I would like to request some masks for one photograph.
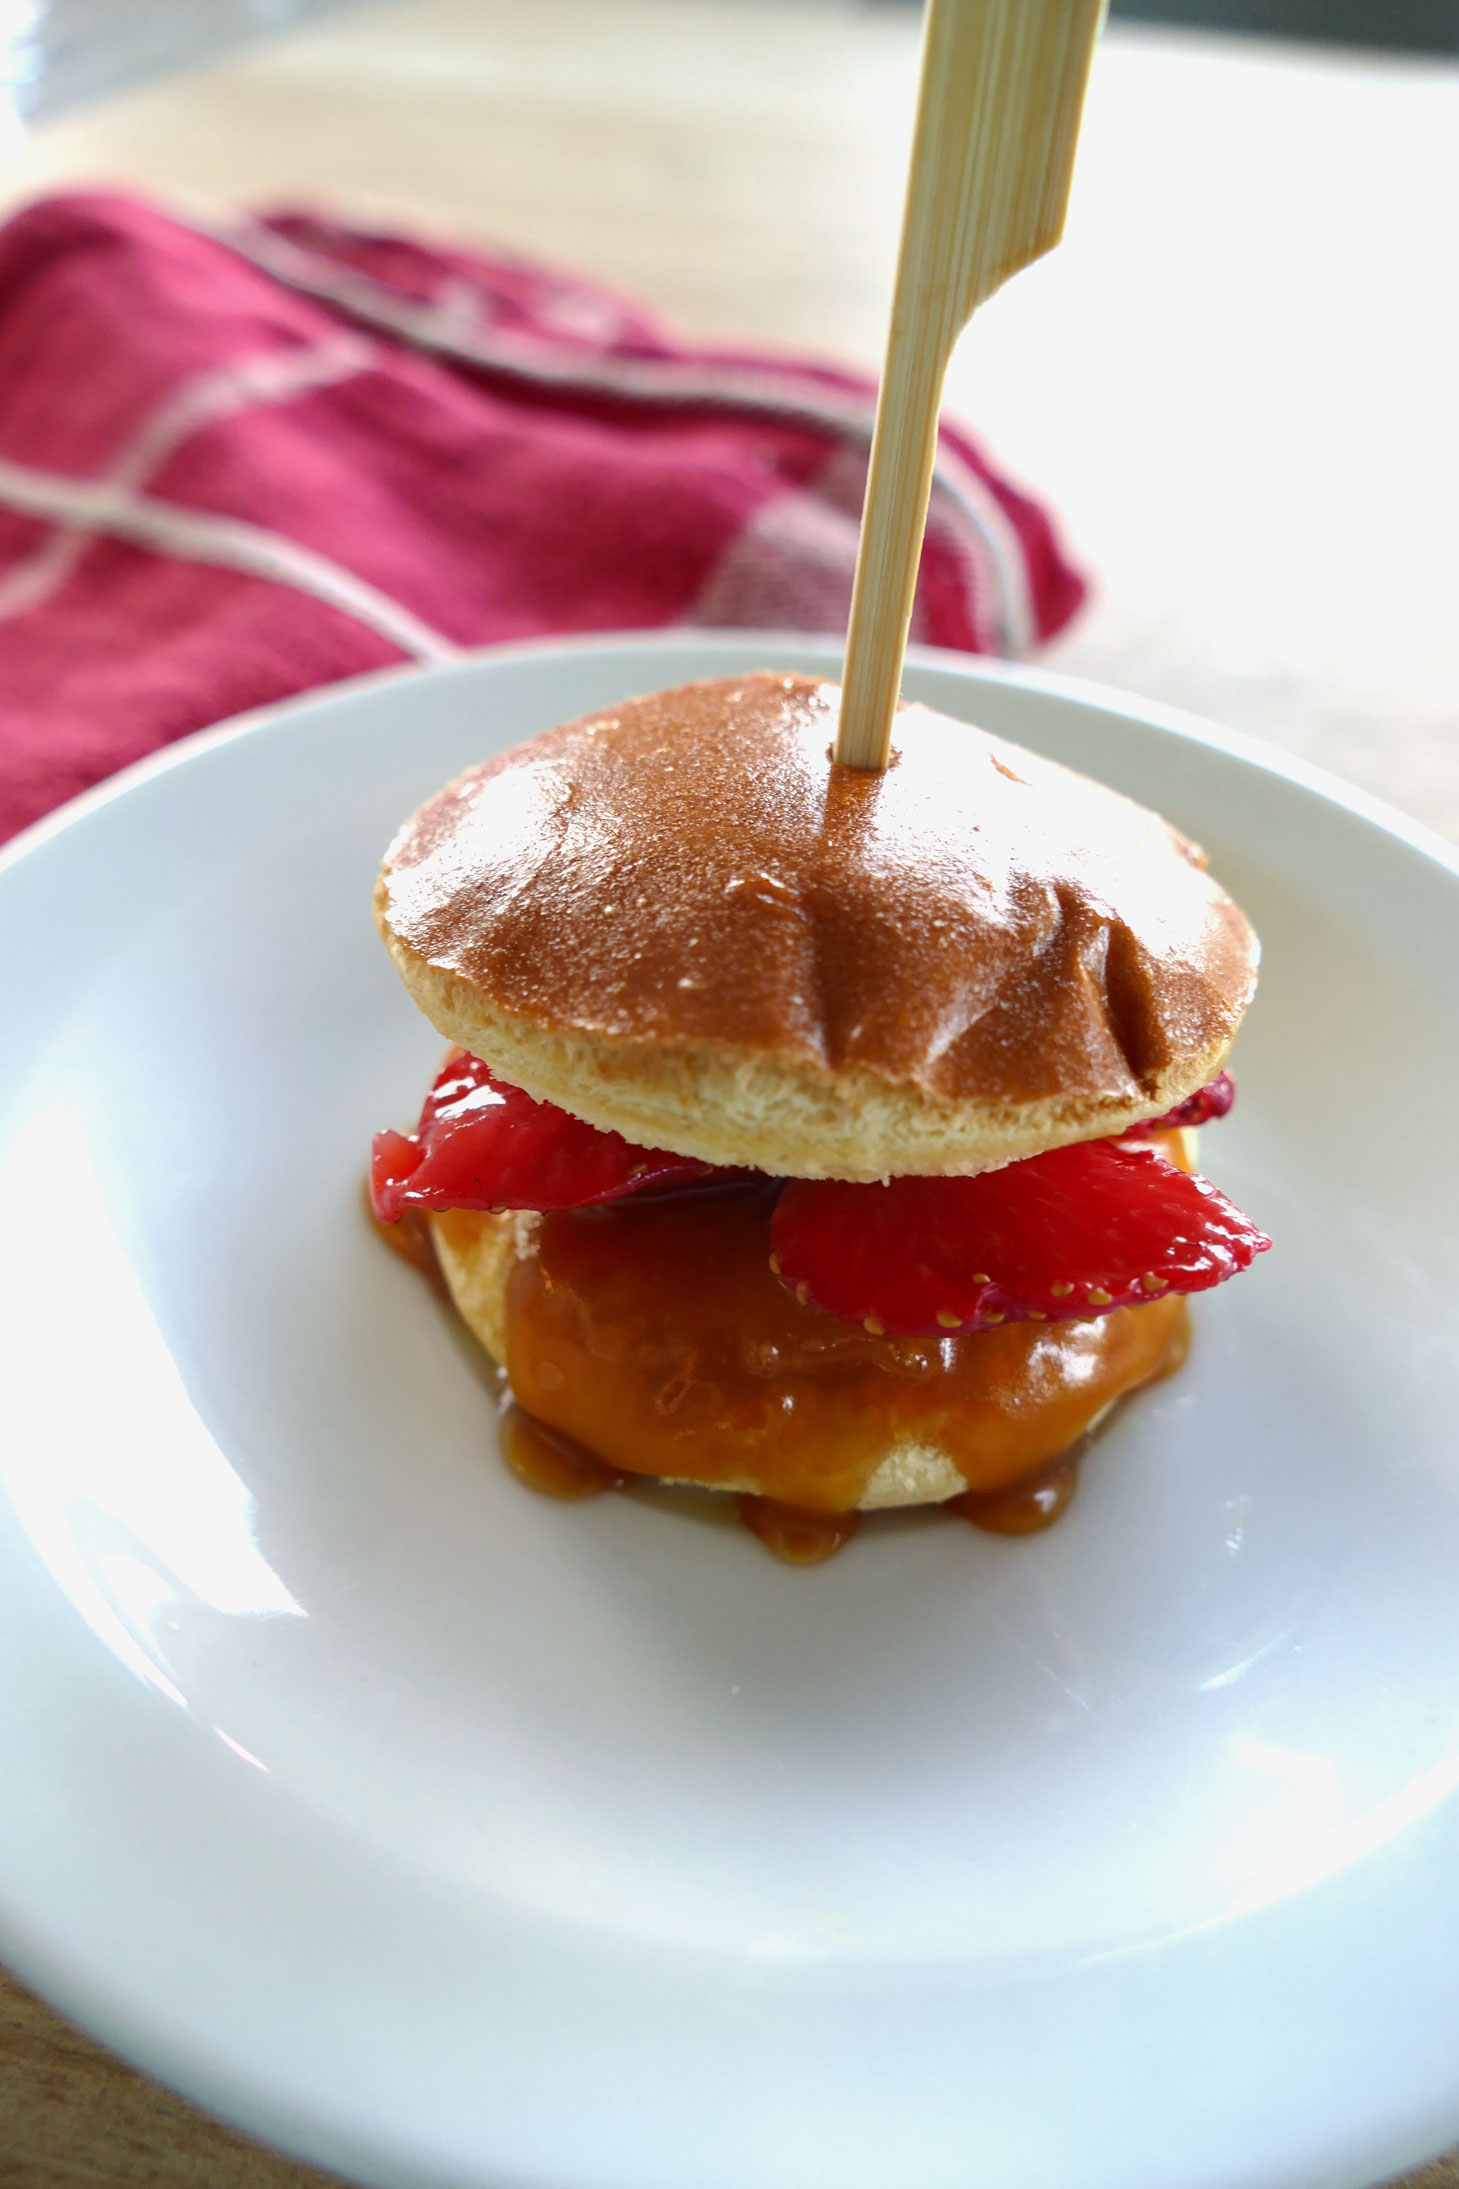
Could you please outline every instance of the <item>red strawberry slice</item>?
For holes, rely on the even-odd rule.
[[[1236,1084],[1230,1072],[1222,1071],[1215,1080],[1160,1117],[1130,1126],[1121,1137],[1127,1139],[1145,1139],[1159,1132],[1186,1127],[1195,1128],[1225,1116],[1233,1106],[1236,1096]]]
[[[898,1178],[884,1184],[792,1180],[776,1204],[771,1227],[775,1267],[798,1298],[877,1332],[979,1330],[1005,1321],[1083,1319],[1174,1292],[1200,1292],[1245,1269],[1272,1242],[1207,1181],[1176,1169],[1152,1148],[1107,1139],[1057,1149],[973,1178]]]
[[[695,1159],[635,1146],[615,1132],[604,1132],[496,1078],[480,1059],[461,1051],[444,1066],[426,1099],[415,1136],[385,1130],[374,1138],[371,1168],[372,1204],[379,1219],[392,1224],[408,1209],[546,1210],[590,1206],[655,1186],[696,1182],[712,1175],[712,1167]]]

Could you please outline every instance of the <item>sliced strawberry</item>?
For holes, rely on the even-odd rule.
[[[1174,1292],[1200,1292],[1243,1270],[1272,1242],[1206,1180],[1185,1174],[1148,1147],[1103,1140],[1053,1150],[973,1178],[897,1178],[884,1185],[791,1180],[776,1205],[771,1230],[775,1264],[783,1282],[803,1300],[876,1331],[927,1332],[982,1329],[1004,1321],[1083,1319]]]
[[[1232,1075],[1223,1070],[1215,1080],[1160,1117],[1139,1123],[1127,1129],[1121,1137],[1127,1139],[1145,1139],[1159,1132],[1186,1127],[1195,1128],[1225,1116],[1233,1106],[1236,1095],[1236,1084]]]
[[[686,1184],[712,1176],[712,1167],[695,1159],[635,1146],[616,1133],[602,1131],[496,1078],[480,1059],[460,1051],[443,1068],[426,1099],[415,1136],[385,1130],[374,1138],[371,1169],[372,1204],[381,1221],[393,1223],[408,1209],[545,1210],[590,1206],[655,1186]]]

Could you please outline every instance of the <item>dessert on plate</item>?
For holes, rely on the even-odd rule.
[[[1256,938],[1193,844],[1153,813],[1087,778],[918,705],[898,712],[891,765],[878,775],[833,764],[836,688],[811,678],[760,673],[637,698],[544,734],[465,773],[406,821],[386,855],[375,894],[379,930],[409,994],[453,1046],[412,1133],[376,1136],[371,1197],[381,1222],[426,1228],[455,1307],[501,1367],[537,1438],[521,1470],[562,1491],[644,1476],[738,1493],[744,1518],[787,1556],[822,1556],[870,1509],[942,1503],[1009,1532],[1043,1524],[1067,1500],[1079,1447],[1122,1396],[1177,1367],[1186,1346],[1186,1298],[1245,1269],[1270,1241],[1193,1168],[1193,1129],[1230,1106],[1225,1057],[1256,983]]]

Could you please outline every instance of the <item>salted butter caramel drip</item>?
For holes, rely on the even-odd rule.
[[[761,1193],[640,1200],[542,1218],[533,1256],[518,1263],[508,1283],[507,1354],[515,1399],[501,1414],[501,1452],[512,1474],[539,1494],[566,1501],[588,1500],[646,1477],[741,1490],[738,1518],[774,1555],[791,1564],[820,1564],[853,1539],[870,1477],[890,1449],[929,1444],[952,1460],[969,1486],[943,1508],[987,1531],[1020,1536],[1053,1524],[1072,1498],[1090,1428],[1121,1395],[1175,1372],[1188,1349],[1186,1301],[1172,1296],[1085,1322],[1009,1327],[945,1339],[876,1336],[797,1302],[774,1277],[768,1255],[773,1186]],[[371,1222],[383,1243],[444,1292],[429,1225],[409,1217],[393,1227]],[[1155,1142],[1170,1159],[1190,1168],[1185,1136],[1171,1132]]]
[[[949,1501],[946,1510],[987,1532],[1016,1536],[1039,1532],[1053,1524],[1067,1508],[1077,1488],[1085,1438],[1073,1450],[1037,1474],[993,1491],[967,1491]]]
[[[585,1448],[533,1418],[514,1402],[504,1408],[498,1424],[503,1457],[512,1475],[537,1493],[560,1501],[582,1502],[625,1486],[625,1471],[611,1468]]]
[[[386,1224],[374,1215],[367,1181],[363,1190],[367,1218],[375,1235],[392,1253],[421,1274],[440,1297],[449,1300],[450,1296],[436,1251],[429,1220],[422,1210],[408,1209],[396,1223]]]
[[[1116,1398],[1163,1373],[1185,1344],[1186,1303],[1176,1296],[1079,1323],[1011,1325],[963,1337],[880,1337],[797,1302],[770,1271],[768,1220],[774,1192],[681,1203],[644,1201],[543,1218],[534,1256],[515,1267],[508,1284],[507,1355],[512,1388],[528,1411],[624,1471],[760,1493],[805,1510],[841,1514],[859,1505],[887,1454],[912,1449],[945,1454],[972,1491],[999,1492],[1063,1456]]]
[[[470,772],[427,804],[401,832],[386,859],[380,901],[384,924],[427,964],[467,981],[488,1005],[554,1031],[645,1041],[711,1042],[830,1070],[856,1066],[943,1097],[1018,1102],[1053,1096],[1140,1101],[1168,1065],[1229,1041],[1254,985],[1255,940],[1237,907],[1203,871],[1197,850],[1153,813],[1050,762],[917,706],[898,714],[892,764],[882,776],[832,765],[836,690],[811,678],[761,675],[659,693],[551,732]]]
[[[755,1535],[780,1561],[797,1566],[820,1565],[844,1549],[858,1531],[860,1516],[854,1512],[828,1513],[797,1508],[771,1498],[743,1495],[738,1499],[738,1516],[742,1526]]]

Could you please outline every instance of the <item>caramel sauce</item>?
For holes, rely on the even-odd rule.
[[[624,1487],[625,1474],[611,1468],[580,1445],[535,1420],[519,1406],[511,1403],[503,1411],[500,1422],[500,1439],[503,1456],[510,1471],[529,1488],[545,1496],[564,1501],[583,1501]]]
[[[738,1499],[738,1515],[742,1525],[757,1537],[771,1553],[786,1563],[805,1566],[822,1563],[844,1548],[858,1530],[860,1515],[854,1511],[831,1513],[798,1508],[768,1497],[746,1494]]]
[[[1115,1399],[1177,1366],[1185,1347],[1186,1305],[1177,1295],[1079,1322],[1012,1324],[968,1336],[877,1336],[795,1301],[768,1266],[772,1190],[694,1199],[646,1197],[593,1210],[544,1216],[534,1254],[514,1267],[507,1291],[507,1365],[515,1394],[527,1411],[624,1471],[739,1490],[749,1484],[800,1510],[841,1514],[857,1506],[883,1459],[898,1447],[930,1445],[947,1454],[971,1491],[990,1494],[1024,1482],[1063,1458]]]
[[[947,1510],[986,1531],[1014,1537],[1034,1533],[1051,1525],[1067,1509],[1077,1487],[1081,1460],[1087,1439],[1082,1439],[1080,1445],[1037,1475],[989,1492],[970,1490],[948,1501]]]
[[[364,1195],[367,1218],[375,1235],[391,1252],[414,1268],[441,1297],[449,1300],[450,1296],[437,1254],[429,1217],[424,1210],[408,1209],[397,1222],[388,1225],[376,1217],[372,1208],[367,1181]]]
[[[861,1518],[855,1509],[879,1463],[898,1445],[930,1444],[948,1455],[969,1486],[944,1508],[988,1532],[1023,1536],[1053,1524],[1071,1500],[1093,1424],[1122,1395],[1175,1372],[1188,1351],[1187,1302],[1175,1295],[1082,1322],[1014,1324],[966,1336],[876,1336],[796,1301],[770,1270],[769,1221],[776,1188],[759,1192],[649,1197],[542,1218],[534,1253],[514,1267],[507,1288],[507,1362],[516,1399],[501,1415],[501,1450],[512,1474],[541,1495],[581,1502],[647,1477],[737,1491],[737,1517],[775,1556],[798,1566],[824,1562],[854,1537]],[[371,1224],[392,1251],[446,1291],[428,1220],[412,1212],[397,1225]],[[1181,1134],[1156,1136],[1167,1158],[1191,1168]],[[745,1481],[774,1485],[776,1496],[742,1491]]]

